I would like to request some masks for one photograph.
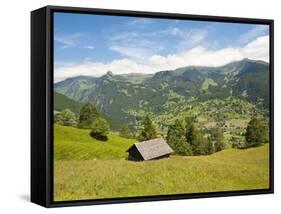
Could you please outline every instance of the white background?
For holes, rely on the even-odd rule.
[[[278,213],[281,209],[281,189],[280,166],[281,154],[279,142],[281,138],[280,126],[279,122],[281,117],[280,106],[281,83],[280,71],[280,46],[281,30],[280,23],[281,19],[279,1],[275,0],[262,1],[258,0],[234,0],[230,1],[224,0],[131,0],[28,0],[21,1],[8,0],[1,0],[0,23],[1,30],[0,49],[1,56],[0,67],[0,98],[1,102],[0,133],[0,213],[82,213],[120,213],[124,214],[134,212],[135,214],[142,213],[172,213],[176,212],[183,213],[230,213]],[[275,121],[275,195],[268,195],[250,196],[187,200],[107,205],[79,207],[46,209],[29,202],[30,176],[30,61],[30,11],[46,5],[57,5],[89,7],[167,12],[195,14],[260,18],[275,19]]]

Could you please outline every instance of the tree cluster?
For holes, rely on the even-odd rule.
[[[246,129],[245,138],[246,141],[245,146],[247,148],[260,146],[261,145],[269,142],[269,134],[268,129],[265,124],[261,122],[261,120],[257,118],[254,118],[250,120]]]
[[[182,123],[178,120],[176,120],[174,124],[169,126],[169,127],[166,140],[167,140],[167,142],[174,151],[176,154],[183,155],[192,155],[193,151],[192,152],[192,147],[190,143],[187,143],[185,135],[186,133],[185,129]]]
[[[213,130],[209,137],[205,138],[201,132],[195,127],[193,118],[186,118],[186,123],[185,127],[180,120],[176,120],[175,123],[169,126],[167,136],[167,142],[175,152],[176,154],[183,155],[208,155],[213,153],[224,149],[223,134],[222,130],[218,129]]]
[[[60,125],[67,126],[76,126],[77,124],[77,119],[75,114],[69,109],[66,109],[61,112],[55,114],[54,117],[54,122]]]
[[[98,111],[94,105],[90,103],[86,103],[81,107],[78,119],[78,121],[76,116],[71,110],[67,109],[66,109],[61,112],[55,114],[54,117],[54,122],[60,125],[77,127],[83,129],[90,129],[91,131],[90,135],[95,138],[99,140],[103,140],[106,141],[107,139],[107,135],[109,132],[110,127],[108,123],[102,116]]]
[[[82,107],[80,111],[79,119],[78,123],[78,127],[84,129],[91,129],[91,136],[99,140],[107,141],[107,135],[109,132],[110,127],[109,126],[108,122],[104,119],[93,104],[89,103],[85,103]]]

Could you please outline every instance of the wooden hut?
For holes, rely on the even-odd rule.
[[[136,143],[129,148],[126,152],[128,152],[129,153],[128,158],[130,160],[140,161],[145,160],[150,160],[157,159],[165,157],[168,157],[173,151],[170,147],[165,141],[165,140],[161,138],[156,138],[158,139],[154,139],[146,141]]]

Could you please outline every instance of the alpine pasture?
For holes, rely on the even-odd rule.
[[[228,191],[259,189],[264,189],[269,188],[269,144],[254,148],[244,149],[228,149],[206,156],[180,156],[174,155],[169,158],[140,162],[128,161],[126,151],[135,141],[120,137],[112,133],[109,134],[109,138],[107,142],[99,141],[93,138],[89,135],[89,131],[71,127],[66,127],[55,124],[54,132],[54,200],[58,201],[109,198],[142,196],[205,192]]]

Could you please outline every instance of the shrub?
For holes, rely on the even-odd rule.
[[[67,109],[66,109],[59,113],[56,113],[54,116],[54,122],[60,125],[67,126],[76,126],[77,124],[76,116],[71,110]]]
[[[103,135],[104,138],[109,132],[109,125],[106,120],[100,117],[96,118],[95,118],[91,125],[92,133],[91,131],[91,136],[95,137],[97,139],[101,139]]]
[[[218,141],[216,142],[215,142],[214,146],[215,152],[217,152],[221,151],[225,149],[225,145],[223,141]]]
[[[212,142],[210,137],[209,137],[206,142],[205,145],[205,154],[208,155],[215,153],[214,152],[214,146]]]

